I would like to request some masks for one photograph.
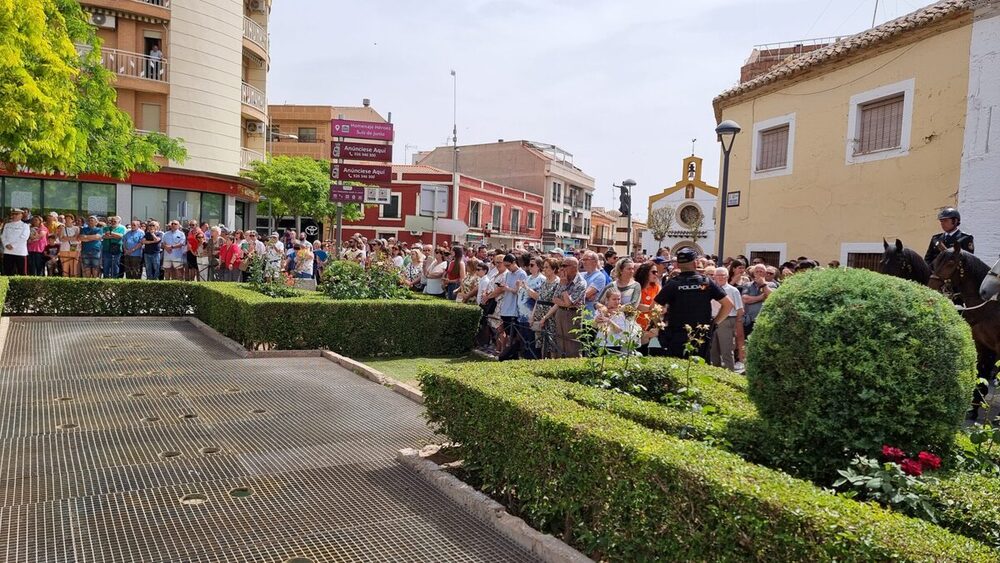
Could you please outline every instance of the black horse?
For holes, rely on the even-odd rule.
[[[883,256],[880,262],[879,270],[881,273],[917,282],[922,285],[927,285],[931,276],[931,270],[920,254],[909,248],[904,247],[899,239],[895,239],[895,245],[891,245],[883,238],[884,248]]]
[[[947,282],[961,295],[964,305],[962,316],[970,324],[977,351],[978,359],[977,371],[980,379],[991,380],[994,374],[995,363],[1000,350],[1000,301],[984,300],[980,295],[980,288],[986,278],[990,275],[991,269],[974,255],[961,249],[959,245],[943,250],[935,259],[931,265],[933,272],[928,286],[933,290],[941,291]],[[975,394],[970,419],[975,420],[978,416],[981,404],[988,392],[988,385],[980,385]]]

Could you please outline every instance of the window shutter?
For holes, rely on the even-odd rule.
[[[901,131],[902,127],[904,95],[900,94],[889,98],[862,105],[860,109],[860,118],[859,131],[855,153],[856,155],[872,153],[879,151],[901,147]]]
[[[788,142],[789,134],[789,125],[785,125],[767,130],[760,133],[760,148],[757,166],[757,171],[762,171],[787,167]]]

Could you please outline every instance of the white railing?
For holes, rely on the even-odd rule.
[[[162,82],[168,81],[168,60],[161,58],[155,58],[137,53],[106,48],[101,48],[102,63],[105,68],[118,75]]]
[[[249,164],[253,161],[260,161],[264,160],[264,155],[260,152],[245,148],[241,148],[241,169],[248,170],[251,168]]]
[[[256,44],[266,51],[267,49],[268,38],[266,30],[259,24],[248,17],[244,17],[244,22],[243,37]]]
[[[244,82],[242,85],[242,94],[241,99],[242,103],[249,105],[261,111],[266,113],[266,107],[265,94],[260,90]]]
[[[132,0],[138,2],[152,5],[167,8],[169,8],[170,4],[170,0]]]

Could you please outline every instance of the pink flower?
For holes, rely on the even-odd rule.
[[[882,449],[882,454],[884,458],[888,461],[893,462],[899,462],[905,458],[905,453],[901,449],[889,446],[890,445],[884,445]]]
[[[936,470],[940,468],[941,463],[941,459],[940,457],[925,451],[921,451],[918,455],[918,460],[924,470]]]
[[[923,469],[921,462],[914,459],[904,459],[900,464],[902,471],[908,475],[918,477],[922,475]]]

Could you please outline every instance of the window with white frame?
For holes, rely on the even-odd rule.
[[[792,173],[795,130],[795,114],[793,113],[754,123],[752,141],[753,167],[751,173],[753,179],[761,179],[774,176],[788,175]]]
[[[500,230],[502,225],[502,208],[500,205],[494,204],[492,208],[492,222],[494,230]]]
[[[552,189],[553,201],[562,203],[562,184],[558,182],[553,182]]]
[[[528,212],[527,215],[527,228],[530,229],[534,229],[535,227],[536,218],[536,214],[533,212]]]
[[[559,231],[560,221],[560,213],[556,211],[552,211],[550,219],[550,226],[551,230],[555,231]]]
[[[846,154],[846,162],[850,164],[903,156],[909,153],[913,110],[915,80],[909,79],[897,83],[888,85],[852,96],[850,100]]]
[[[401,196],[400,194],[392,194],[390,198],[390,203],[381,205],[379,206],[380,210],[380,218],[385,219],[402,219],[400,202]]]
[[[520,209],[512,209],[510,215],[510,228],[511,232],[518,232],[520,225]]]
[[[480,228],[480,223],[481,203],[478,201],[472,200],[474,201],[470,201],[469,212],[469,226],[473,228]]]

